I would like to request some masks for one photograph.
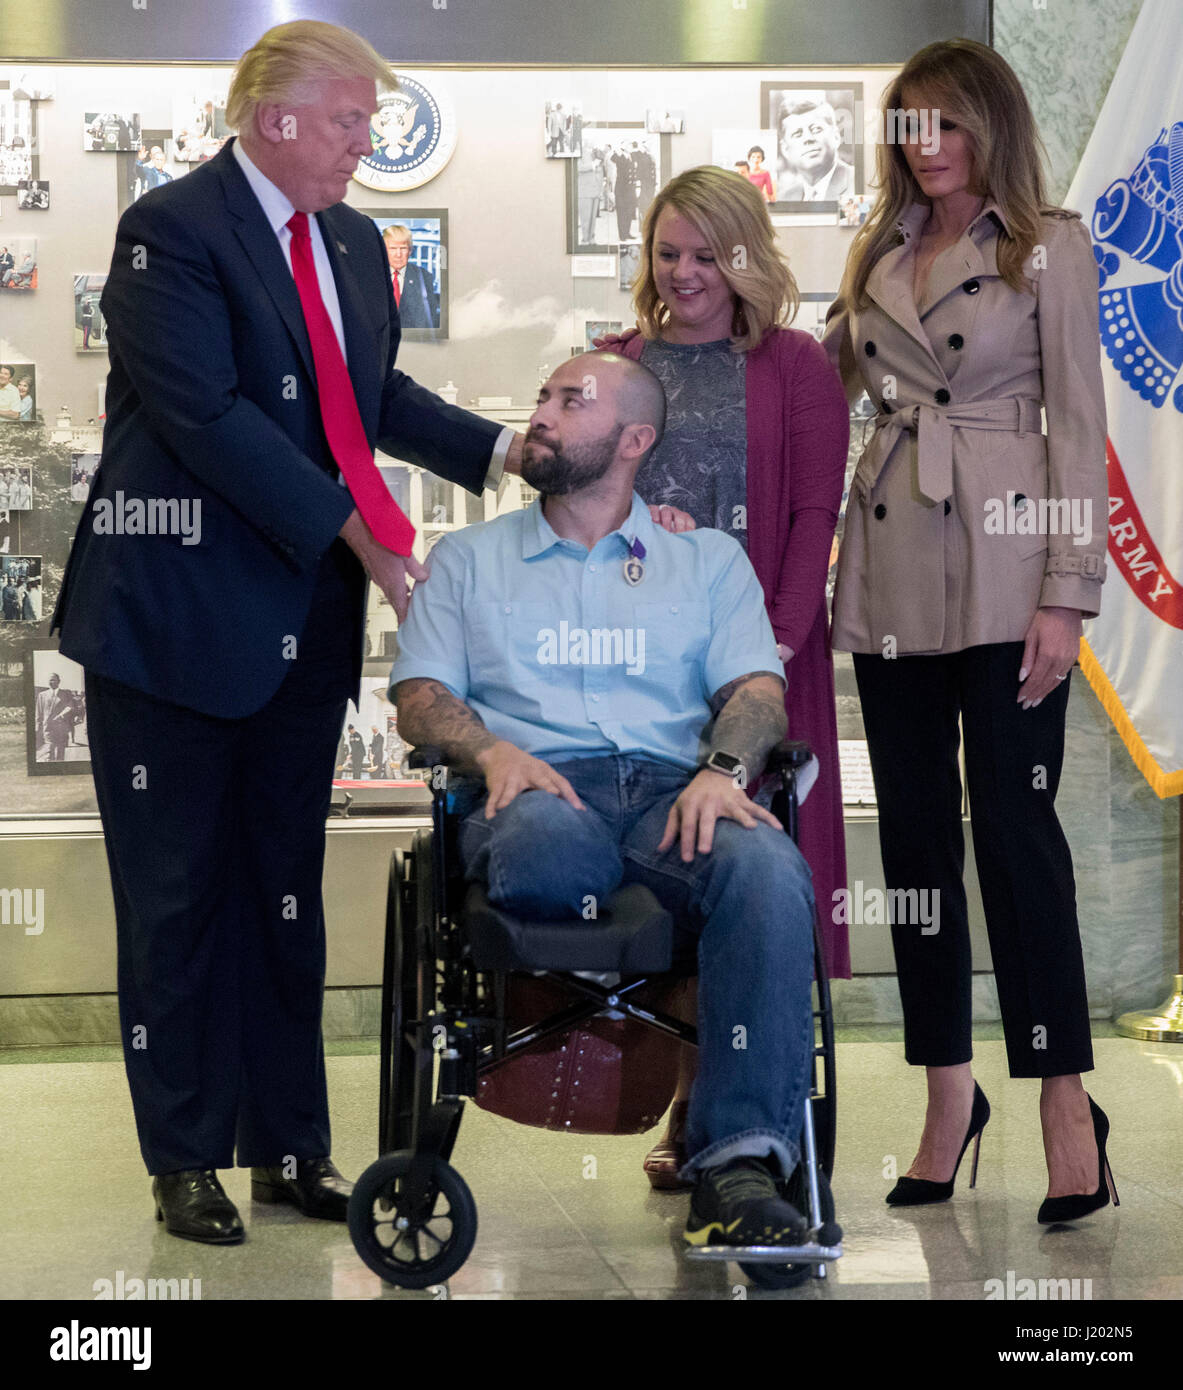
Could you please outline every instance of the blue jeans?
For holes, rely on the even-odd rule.
[[[585,807],[582,811],[544,790],[522,792],[491,820],[484,819],[484,784],[460,779],[454,808],[464,817],[459,830],[459,851],[467,878],[485,882],[491,903],[524,920],[582,919],[588,896],[601,905],[622,884],[639,883],[649,887],[681,928],[697,935],[699,1067],[688,1110],[686,1179],[740,1156],[773,1157],[786,1177],[797,1167],[813,1043],[811,1004],[813,895],[809,868],[789,836],[763,823],[751,829],[721,818],[716,824],[712,851],[683,864],[678,840],[663,854],[657,851],[671,806],[691,778],[685,770],[644,757],[611,755],[559,761],[552,765],[572,784]]]

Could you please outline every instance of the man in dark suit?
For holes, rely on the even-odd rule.
[[[102,302],[111,358],[102,464],[79,525],[53,621],[63,652],[84,666],[92,761],[116,904],[121,1028],[137,1126],[159,1216],[175,1235],[222,1245],[243,1240],[242,1220],[217,1179],[217,1168],[251,1166],[254,1199],[291,1202],[306,1215],[344,1221],[351,1187],[333,1167],[320,1021],[326,956],[321,877],[333,767],[348,700],[359,696],[367,573],[403,617],[409,578],[427,578],[411,551],[414,532],[393,502],[372,459],[375,446],[479,493],[520,457],[520,438],[437,398],[395,368],[400,331],[382,241],[371,220],[341,203],[359,158],[371,152],[370,119],[391,71],[364,39],[316,20],[273,28],[238,63],[226,111],[240,137],[185,178],[149,191],[122,216]],[[128,499],[156,500],[155,516],[187,515],[185,533],[128,534],[111,520]]]
[[[400,322],[403,328],[436,328],[440,326],[438,298],[430,278],[422,267],[409,260],[414,238],[409,228],[399,223],[385,228],[383,235]]]
[[[370,746],[370,758],[372,770],[371,775],[374,779],[384,777],[383,757],[384,747],[384,740],[383,736],[377,727],[372,725],[371,730],[372,734]]]

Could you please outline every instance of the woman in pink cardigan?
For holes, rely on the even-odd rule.
[[[811,868],[830,976],[850,977],[846,927],[833,922],[834,890],[845,887],[845,861],[833,677],[825,587],[847,456],[849,415],[840,380],[813,336],[787,327],[799,296],[758,189],[735,173],[704,165],[681,173],[661,190],[645,216],[640,267],[632,287],[639,328],[600,345],[642,362],[661,378],[669,404],[665,436],[638,475],[635,488],[649,504],[682,509],[699,525],[725,530],[743,545],[761,583],[785,672],[789,737],[809,740],[821,765],[801,820],[801,848]],[[686,1050],[666,1135],[644,1162],[653,1187],[674,1190],[685,1155],[681,1145],[694,1056]]]

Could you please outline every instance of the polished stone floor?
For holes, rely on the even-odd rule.
[[[477,1198],[480,1225],[476,1248],[447,1288],[450,1298],[619,1299],[985,1299],[991,1280],[1089,1279],[1092,1299],[1179,1300],[1183,1286],[1183,1049],[1100,1037],[1089,1088],[1112,1120],[1111,1156],[1121,1202],[1073,1226],[1045,1229],[1033,1220],[1047,1183],[1039,1134],[1036,1081],[1007,1081],[1002,1042],[978,1042],[974,1071],[992,1103],[992,1118],[983,1138],[978,1188],[969,1192],[967,1162],[953,1202],[907,1213],[883,1204],[892,1157],[906,1170],[922,1125],[922,1076],[906,1067],[897,1042],[850,1041],[839,1043],[839,1136],[834,1188],[846,1249],[825,1282],[778,1294],[752,1289],[734,1265],[690,1266],[676,1254],[688,1198],[650,1193],[639,1163],[653,1136],[610,1138],[554,1134],[518,1126],[468,1106],[453,1159]],[[134,1139],[130,1104],[119,1060],[45,1060],[0,1066],[0,1171],[5,1179],[0,1208],[0,1298],[89,1299],[102,1279],[199,1278],[201,1299],[431,1299],[440,1293],[398,1291],[383,1285],[358,1259],[343,1225],[303,1220],[292,1208],[252,1207],[245,1170],[221,1175],[248,1228],[243,1246],[216,1249],[172,1238],[156,1222]],[[337,1163],[354,1177],[375,1157],[377,1058],[372,1055],[336,1055],[327,1060]]]

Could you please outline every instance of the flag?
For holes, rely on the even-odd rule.
[[[1183,793],[1183,42],[1179,0],[1145,0],[1068,194],[1067,205],[1080,210],[1091,232],[1100,280],[1098,320],[1108,424],[1108,570],[1098,618],[1086,622],[1080,660],[1084,672],[1143,775],[1161,798]]]

